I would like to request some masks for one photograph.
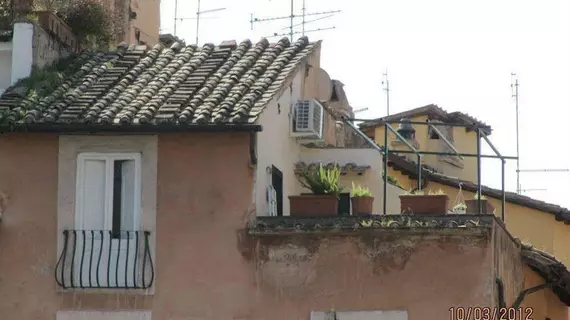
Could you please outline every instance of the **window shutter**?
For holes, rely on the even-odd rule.
[[[136,197],[135,193],[137,189],[135,183],[136,176],[135,161],[131,160],[123,161],[122,168],[122,184],[121,215],[121,231],[133,231],[138,229],[136,225],[135,216],[136,212],[135,211]]]
[[[77,225],[78,229],[96,230],[104,230],[111,226],[106,226],[105,216],[107,209],[106,196],[109,191],[106,182],[106,160],[86,159],[82,165],[83,172],[80,172],[79,187],[80,194],[78,196],[82,197],[81,206],[76,214],[79,216],[80,225]]]

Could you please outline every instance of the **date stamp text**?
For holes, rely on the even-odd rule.
[[[512,308],[468,307],[449,307],[450,320],[533,320],[533,309],[528,307]]]

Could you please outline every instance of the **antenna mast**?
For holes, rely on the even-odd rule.
[[[291,41],[294,41],[293,36],[296,34],[300,34],[305,35],[305,33],[312,32],[322,31],[337,28],[334,26],[330,27],[318,28],[311,30],[305,30],[305,25],[316,21],[321,20],[332,17],[336,13],[341,12],[340,10],[326,11],[322,12],[306,13],[306,0],[303,0],[302,5],[302,14],[295,14],[294,7],[294,0],[290,0],[290,14],[286,16],[275,17],[259,18],[254,18],[253,12],[250,17],[251,30],[255,29],[254,28],[254,23],[264,22],[278,20],[289,19],[290,25],[282,29],[289,29],[289,33],[278,33],[276,32],[267,38],[285,36],[289,36]],[[313,16],[324,15],[328,13],[328,16],[318,18],[313,20],[307,21],[304,19],[308,16]],[[301,23],[295,24],[295,18],[302,18]],[[297,26],[301,26],[301,31],[295,31],[295,27],[299,27]]]
[[[515,98],[516,118],[516,153],[517,157],[516,164],[517,184],[516,191],[517,189],[517,194],[521,194],[520,175],[520,164],[519,141],[519,107],[518,78],[515,73],[511,73],[511,89],[512,91],[511,98]]]
[[[390,102],[389,98],[390,92],[388,76],[387,69],[386,70],[384,74],[383,72],[384,79],[382,82],[383,86],[384,85],[386,86],[382,88],[384,89],[382,90],[386,91],[386,99],[387,113],[387,117],[390,113]]]
[[[520,173],[535,173],[540,172],[544,173],[557,172],[570,172],[570,169],[525,169],[521,170],[519,161],[520,157],[519,150],[519,94],[518,89],[519,85],[518,80],[516,73],[511,73],[511,85],[512,93],[511,97],[515,98],[516,116],[516,147],[517,159],[516,163],[517,167],[516,171],[517,179],[517,194],[521,194],[522,192],[535,191],[545,191],[548,189],[536,189],[538,188],[530,189],[522,189],[520,182]]]
[[[227,8],[223,8],[211,9],[202,11],[200,10],[201,6],[201,1],[197,0],[197,6],[196,17],[192,17],[178,18],[178,0],[175,0],[175,5],[174,26],[174,36],[176,36],[177,24],[178,20],[182,21],[183,20],[196,19],[196,45],[198,44],[199,40],[199,35],[200,19],[205,19],[200,15],[207,13],[215,12],[224,10]]]

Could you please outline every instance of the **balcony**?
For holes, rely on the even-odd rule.
[[[147,289],[152,286],[154,279],[154,268],[149,243],[150,231],[126,231],[94,230],[64,230],[64,236],[63,249],[56,265],[55,276],[57,284],[64,289]]]

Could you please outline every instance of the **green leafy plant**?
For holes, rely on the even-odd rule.
[[[324,168],[320,163],[318,170],[314,171],[308,169],[308,168],[301,172],[298,178],[301,185],[305,188],[309,189],[314,195],[335,195],[337,198],[344,188],[340,185],[340,168],[336,166],[332,168]]]
[[[407,195],[425,195],[425,192],[422,190],[415,190],[411,189],[406,192]],[[427,195],[445,195],[445,192],[441,189],[439,189],[436,191],[429,190]]]
[[[387,182],[402,189],[404,189],[404,188],[400,182],[395,178],[389,175],[388,174]],[[383,179],[385,178],[385,174],[383,173],[382,177]]]
[[[351,194],[352,192],[352,197],[368,197],[372,196],[372,194],[369,188],[359,185],[355,185],[353,181],[352,183],[352,187]]]

